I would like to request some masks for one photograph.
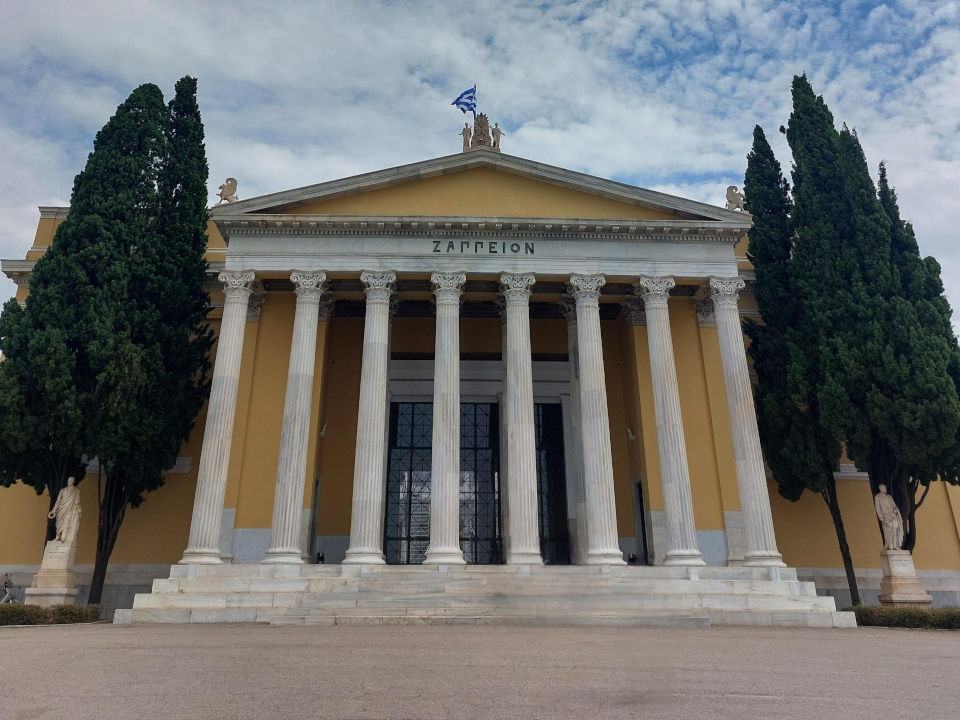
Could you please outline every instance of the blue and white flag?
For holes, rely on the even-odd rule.
[[[452,104],[459,108],[463,113],[472,112],[476,117],[476,110],[477,106],[476,97],[476,85],[474,87],[463,92],[462,92]]]

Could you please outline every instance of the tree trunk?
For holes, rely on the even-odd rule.
[[[852,605],[860,605],[860,597],[857,582],[837,496],[836,487],[836,481],[830,472],[828,484],[821,493],[827,505],[832,518],[847,579]]]
[[[115,545],[128,503],[125,494],[125,483],[115,475],[109,475],[107,479],[100,502],[98,532],[95,562],[87,604],[100,604],[109,560]]]

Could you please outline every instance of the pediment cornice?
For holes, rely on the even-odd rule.
[[[283,211],[295,212],[296,206],[381,189],[395,185],[477,168],[487,168],[637,206],[666,211],[685,219],[727,221],[749,228],[751,219],[748,213],[728,210],[711,205],[510,155],[491,150],[480,149],[330,181],[216,206],[209,210],[214,219],[229,215]]]

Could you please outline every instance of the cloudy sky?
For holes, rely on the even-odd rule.
[[[449,102],[476,82],[480,108],[505,129],[504,152],[719,205],[728,184],[741,184],[754,124],[762,124],[786,170],[790,153],[777,128],[788,120],[791,76],[805,71],[836,117],[858,130],[872,168],[885,159],[905,216],[915,224],[922,252],[938,257],[953,306],[960,309],[960,253],[955,220],[960,170],[960,3],[934,0],[787,2],[780,0],[626,0],[567,2],[402,2],[204,2],[184,3],[5,0],[0,46],[0,258],[22,258],[33,239],[39,205],[68,204],[73,176],[82,168],[94,135],[134,86],[153,81],[169,96],[178,76],[197,76],[211,172],[211,199],[225,176],[237,176],[241,198],[458,152],[463,117]],[[13,283],[1,278],[0,298],[13,294]]]

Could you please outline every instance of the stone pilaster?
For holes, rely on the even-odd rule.
[[[188,546],[180,563],[217,564],[222,562],[218,545],[237,398],[239,376],[248,303],[255,274],[251,271],[222,271],[217,278],[224,284],[225,300],[208,404]]]
[[[665,565],[704,565],[697,543],[691,492],[668,307],[669,291],[676,285],[672,277],[642,277],[635,291],[644,298],[654,400],[660,469],[667,527],[667,548]]]
[[[587,564],[589,546],[588,536],[582,437],[579,368],[577,337],[577,319],[576,302],[572,296],[563,296],[560,305],[567,322],[567,337],[571,411],[572,437],[564,440],[571,445],[572,464],[570,481],[573,486],[573,495],[575,499],[575,534],[572,549],[572,559],[575,564]]]
[[[278,463],[270,544],[264,559],[265,563],[301,563],[300,532],[310,423],[320,299],[326,288],[326,274],[322,272],[306,272],[294,271],[290,277],[295,286],[297,296]]]
[[[625,564],[619,546],[616,521],[612,460],[599,311],[599,293],[606,280],[602,275],[572,275],[570,279],[571,293],[576,300],[580,395],[582,448],[584,465],[588,539],[587,564]]]
[[[783,567],[782,557],[777,548],[765,472],[738,308],[738,292],[746,286],[743,278],[710,278],[710,285],[723,367],[738,486],[747,545],[744,565]]]
[[[509,497],[508,505],[510,514],[508,551],[506,560],[508,564],[543,564],[539,542],[539,525],[531,349],[529,314],[529,299],[535,279],[534,274],[518,274],[504,273],[500,278],[502,292],[505,301],[507,322],[505,406],[508,426],[508,445],[507,486]]]
[[[424,564],[464,564],[464,559],[459,543],[460,420],[459,315],[462,290],[466,280],[465,273],[435,273],[431,276],[436,304],[436,325],[431,477],[431,519],[430,542]]]
[[[388,372],[391,301],[396,274],[392,272],[363,272],[360,277],[365,286],[366,303],[354,475],[350,541],[344,564],[381,564],[385,562],[382,548],[385,499],[385,476]]]

